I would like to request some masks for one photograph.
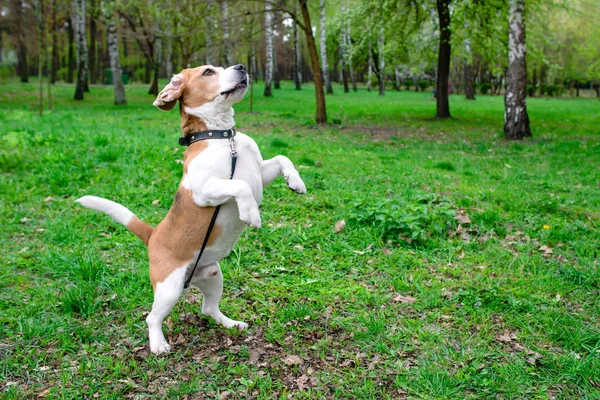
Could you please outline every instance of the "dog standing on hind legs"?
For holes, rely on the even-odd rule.
[[[306,188],[296,169],[287,157],[279,156],[264,161],[257,145],[251,138],[234,130],[233,105],[242,99],[247,90],[249,77],[243,65],[236,65],[225,69],[207,65],[196,68],[186,69],[173,77],[168,85],[159,93],[154,105],[165,111],[172,110],[178,101],[183,136],[180,140],[180,144],[189,146],[184,153],[183,176],[174,201],[166,217],[154,228],[143,222],[124,206],[109,200],[93,196],[85,196],[77,200],[82,206],[104,212],[124,225],[147,244],[150,264],[150,278],[154,291],[152,310],[147,319],[151,353],[158,354],[169,351],[170,347],[162,332],[162,323],[178,300],[188,282],[201,290],[203,294],[202,312],[227,328],[246,329],[247,323],[230,319],[219,310],[223,287],[223,278],[218,261],[230,253],[246,225],[259,229],[261,222],[258,207],[262,200],[262,190],[280,175],[284,176],[290,189],[304,195]],[[216,207],[220,207],[212,229],[208,232]],[[197,267],[191,271],[197,260]]]

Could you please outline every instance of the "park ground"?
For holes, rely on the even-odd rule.
[[[452,120],[433,121],[435,103],[428,93],[388,91],[384,97],[363,89],[344,95],[338,86],[334,96],[327,96],[329,125],[314,126],[314,93],[309,85],[296,92],[288,81],[267,100],[257,83],[251,114],[248,97],[236,107],[237,128],[255,138],[265,158],[284,153],[295,162],[309,190],[301,197],[288,190],[281,178],[266,190],[262,211],[263,228],[246,230],[232,254],[222,264],[225,277],[223,313],[251,324],[247,332],[228,331],[201,316],[201,295],[195,290],[175,307],[164,327],[174,351],[157,357],[148,353],[145,319],[152,301],[145,246],[134,235],[105,216],[77,206],[73,200],[87,193],[116,199],[153,225],[165,217],[182,173],[178,113],[155,110],[144,86],[127,87],[129,106],[113,107],[111,87],[92,87],[84,102],[72,102],[73,86],[57,85],[54,89],[54,111],[36,115],[36,81],[30,84],[4,83],[0,92],[0,219],[2,226],[0,264],[0,396],[6,398],[354,398],[501,399],[600,398],[600,102],[594,99],[528,99],[533,138],[511,143],[502,138],[503,98],[479,95],[475,102],[451,95]]]

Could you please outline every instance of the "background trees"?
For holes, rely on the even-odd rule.
[[[436,97],[438,118],[450,117],[449,93],[460,93],[473,100],[475,93],[503,96],[514,75],[509,73],[508,3],[502,0],[219,0],[184,0],[160,2],[153,0],[41,0],[43,8],[42,35],[29,28],[36,26],[34,0],[5,0],[0,15],[0,66],[3,76],[18,75],[23,83],[40,71],[53,82],[73,82],[77,71],[76,98],[81,98],[89,83],[114,84],[119,92],[118,71],[120,65],[124,84],[134,81],[147,83],[151,94],[157,94],[159,78],[166,78],[183,68],[209,63],[225,65],[241,62],[247,64],[254,79],[264,79],[269,83],[265,95],[277,96],[277,81],[293,80],[300,89],[300,82],[313,82],[319,91],[319,76],[327,93],[333,93],[332,82],[361,90],[377,83],[381,96],[387,89],[429,91]],[[590,16],[600,13],[600,4],[595,0],[527,0],[522,20],[527,32],[526,73],[518,77],[528,96],[581,95],[581,90],[600,96],[600,28]],[[318,94],[320,122],[324,122],[325,100]],[[40,58],[45,52],[49,54],[40,65]],[[118,59],[117,69],[112,65]]]

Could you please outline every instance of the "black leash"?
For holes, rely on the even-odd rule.
[[[184,145],[188,145],[197,141],[212,138],[217,139],[228,138],[229,140],[231,152],[231,171],[229,179],[232,180],[235,170],[238,154],[235,148],[235,143],[234,139],[235,131],[232,127],[232,130],[203,132],[191,136],[192,140],[185,141],[188,144],[182,144],[182,141],[180,137],[180,144]],[[190,275],[187,278],[184,283],[184,289],[188,288],[193,277],[201,257],[206,247],[214,226],[221,207],[219,204],[215,209],[202,245],[197,257]],[[219,133],[215,136],[215,132]]]

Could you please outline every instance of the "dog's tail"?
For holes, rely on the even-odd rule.
[[[106,199],[94,196],[84,196],[75,201],[87,208],[88,208],[100,211],[110,216],[118,222],[124,225],[133,233],[137,236],[147,245],[154,228],[143,222],[128,209],[120,204]]]

